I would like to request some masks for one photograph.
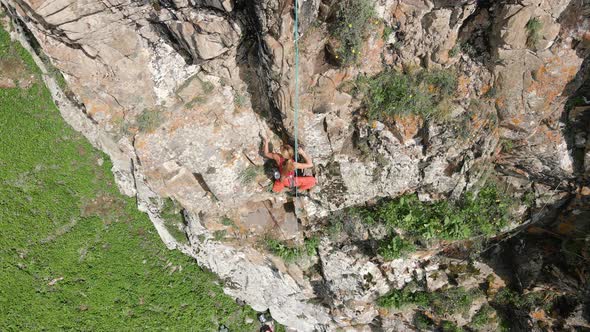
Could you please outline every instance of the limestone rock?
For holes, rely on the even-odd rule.
[[[387,282],[377,265],[369,261],[367,256],[360,254],[358,247],[348,246],[341,248],[331,248],[324,243],[320,247],[319,251],[323,274],[328,283],[328,287],[333,305],[342,307],[339,316],[334,317],[337,323],[346,326],[351,320],[362,324],[369,324],[377,314],[376,308],[370,304],[377,294],[385,294],[389,289]]]
[[[231,47],[235,46],[240,36],[240,30],[238,26],[233,24],[220,15],[205,13],[200,13],[192,14],[192,11],[188,21],[169,21],[164,23],[172,33],[177,41],[186,49],[190,52],[193,57],[199,60],[209,60],[228,52]]]

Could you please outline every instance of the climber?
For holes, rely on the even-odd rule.
[[[274,332],[272,326],[265,324],[260,328],[260,332]]]
[[[316,179],[312,176],[295,176],[295,169],[305,169],[313,167],[312,159],[309,156],[303,149],[299,148],[298,150],[300,155],[304,158],[305,162],[303,163],[293,161],[294,153],[293,149],[290,145],[283,144],[279,154],[270,152],[267,138],[262,135],[264,148],[264,156],[267,158],[272,159],[277,163],[279,171],[279,177],[275,181],[272,190],[277,193],[282,191],[286,187],[292,188],[297,187],[300,191],[311,189],[316,183]]]
[[[267,309],[267,312],[258,314],[258,319],[259,321],[262,325],[259,331],[262,332],[274,332],[274,322],[271,316],[270,317],[270,313]]]

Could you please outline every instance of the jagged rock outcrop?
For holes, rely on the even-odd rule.
[[[587,159],[580,161],[573,157],[562,114],[567,97],[583,84],[579,73],[588,54],[588,9],[573,0],[478,1],[382,0],[374,2],[376,15],[360,50],[362,57],[357,66],[339,67],[331,59],[326,47],[330,42],[329,23],[338,1],[300,0],[300,111],[297,122],[299,139],[314,158],[318,187],[297,202],[269,192],[270,181],[264,172],[259,133],[270,136],[274,144],[293,138],[295,125],[294,107],[294,22],[292,1],[184,0],[160,1],[0,0],[5,8],[66,78],[69,98],[84,119],[84,126],[73,126],[89,136],[114,160],[114,174],[123,193],[137,196],[141,210],[147,211],[167,245],[187,253],[226,281],[226,292],[251,304],[256,310],[268,309],[282,323],[300,330],[371,325],[395,330],[404,325],[379,312],[373,301],[393,288],[401,288],[434,253],[384,264],[376,262],[353,243],[341,245],[323,241],[318,251],[322,273],[309,276],[296,264],[286,264],[260,250],[256,240],[274,228],[280,238],[301,241],[307,226],[336,210],[379,198],[417,191],[422,199],[457,198],[494,168],[505,176],[519,195],[535,181],[536,196],[566,189],[580,172],[588,176],[590,141],[584,129],[585,110],[569,114],[579,133],[574,144]],[[450,106],[447,121],[429,121],[416,116],[398,117],[390,124],[368,121],[362,115],[362,99],[344,87],[359,75],[374,75],[388,68],[452,68],[458,73],[459,91]],[[161,213],[164,198],[172,198],[183,206],[187,241],[172,237]],[[533,18],[541,23],[533,38],[527,25]],[[213,236],[214,231],[230,231],[227,242]],[[544,204],[565,201],[558,192]],[[233,220],[234,226],[222,223],[223,217]],[[432,273],[425,272],[434,290]],[[498,144],[510,141],[510,149]],[[321,305],[308,300],[320,298]],[[385,28],[392,32],[384,39]]]

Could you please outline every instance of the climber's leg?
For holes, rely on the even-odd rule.
[[[281,192],[284,188],[285,186],[282,182],[281,180],[275,180],[272,190],[272,191],[277,193]]]
[[[296,180],[295,178],[297,188],[302,191],[307,190],[311,188],[316,184],[316,180],[315,177],[311,176],[306,176],[302,177],[296,177]]]

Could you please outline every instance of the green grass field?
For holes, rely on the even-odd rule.
[[[74,330],[95,331],[129,331],[152,330],[187,331],[217,331],[220,324],[225,324],[233,331],[255,331],[258,327],[253,309],[238,306],[230,297],[224,295],[214,276],[200,269],[194,261],[178,252],[166,250],[146,215],[137,211],[134,200],[119,194],[110,171],[111,164],[107,156],[93,148],[83,137],[64,122],[39,76],[39,71],[28,54],[17,44],[10,42],[8,34],[0,28],[0,63],[11,63],[12,77],[35,75],[34,84],[26,89],[0,87],[0,331]],[[253,318],[255,323],[245,324],[247,318]]]

